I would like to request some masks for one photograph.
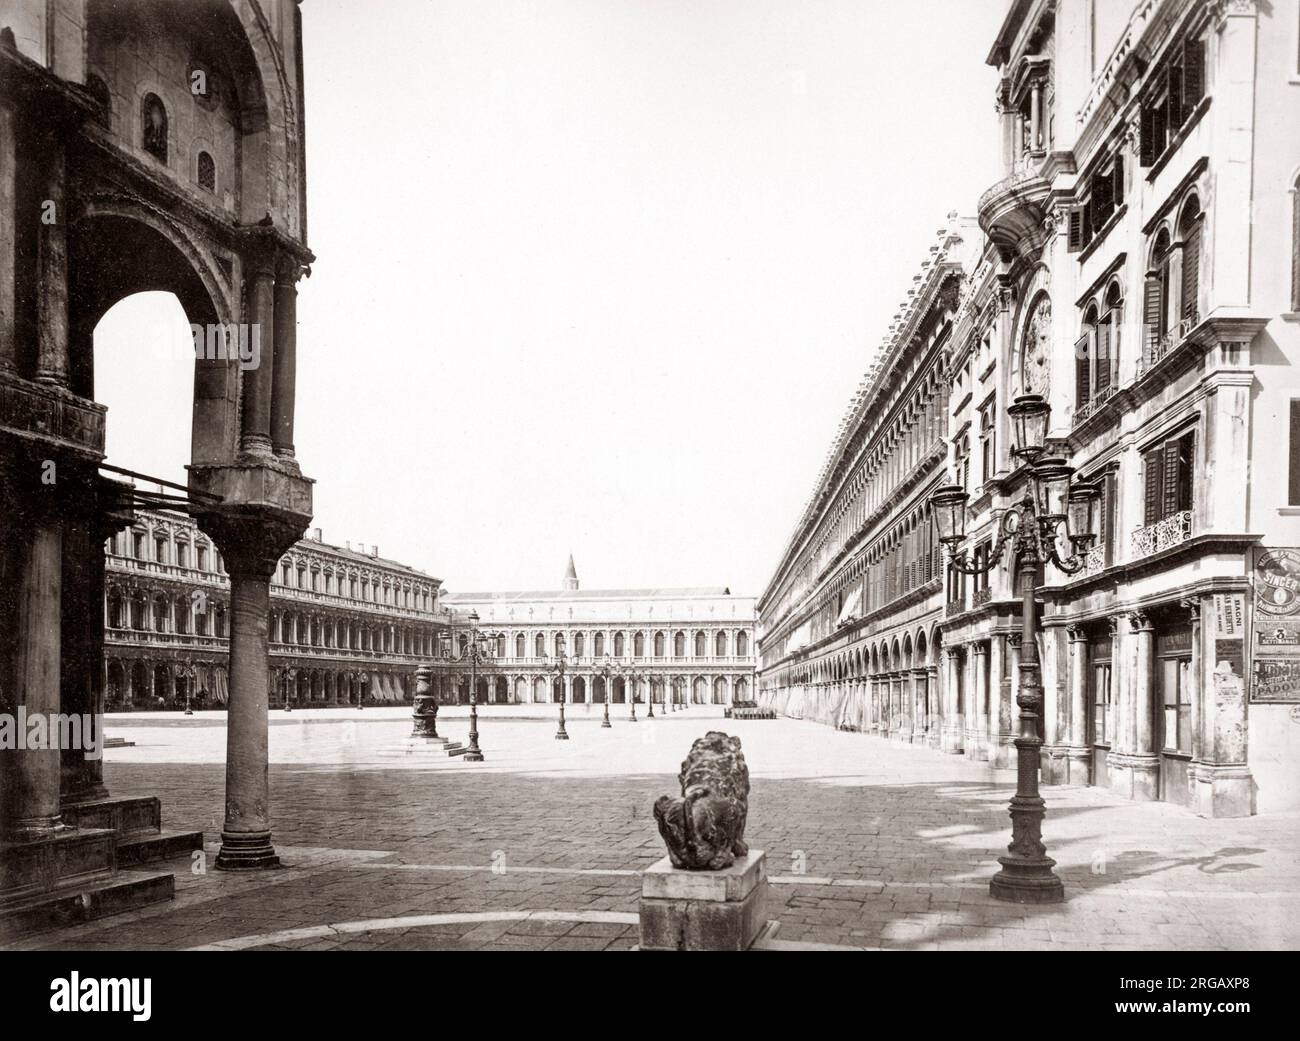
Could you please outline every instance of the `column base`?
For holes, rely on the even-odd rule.
[[[1218,765],[1201,763],[1192,765],[1192,782],[1193,806],[1198,815],[1211,818],[1251,816],[1254,812],[1254,780],[1249,768],[1246,764]]]
[[[1040,750],[1040,783],[1044,785],[1061,785],[1069,783],[1069,766],[1067,758],[1068,748],[1058,745],[1048,746],[1044,745]]]
[[[1159,760],[1157,756],[1124,754],[1112,752],[1108,758],[1108,771],[1111,789],[1117,794],[1134,801],[1156,801],[1158,790]]]
[[[1017,753],[1014,745],[1015,735],[1009,734],[999,734],[990,749],[989,763],[998,769],[1015,769],[1017,765]]]
[[[1072,746],[1067,749],[1065,764],[1067,772],[1067,778],[1065,783],[1075,786],[1088,786],[1090,782],[1091,753],[1088,748]]]
[[[281,867],[281,863],[272,845],[270,832],[230,833],[223,831],[221,847],[215,862],[216,869],[232,871],[273,869]]]

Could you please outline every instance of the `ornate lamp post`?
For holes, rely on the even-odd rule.
[[[184,715],[193,715],[192,704],[192,695],[193,683],[196,676],[196,670],[192,664],[187,664],[180,669],[185,686],[185,704]]]
[[[637,673],[634,665],[625,678],[625,686],[630,706],[630,713],[629,722],[633,723],[637,722],[636,709],[636,687]]]
[[[558,728],[555,736],[555,740],[570,740],[566,728],[564,678],[567,662],[564,650],[557,649],[553,664],[549,658],[543,658],[547,665],[554,673],[558,681],[558,695],[559,715]]]
[[[1019,903],[1050,903],[1064,900],[1063,884],[1052,870],[1056,862],[1048,856],[1040,833],[1046,806],[1039,792],[1040,748],[1039,722],[1043,701],[1037,643],[1040,624],[1036,594],[1040,572],[1051,562],[1068,575],[1080,571],[1095,535],[1092,529],[1093,514],[1101,493],[1096,485],[1078,482],[1071,486],[1072,467],[1059,457],[1043,458],[1051,406],[1038,394],[1018,397],[1008,411],[1014,425],[1014,454],[1028,463],[1030,480],[1023,499],[1002,514],[996,543],[985,561],[972,561],[961,546],[964,541],[968,492],[960,485],[943,486],[932,495],[931,503],[940,541],[946,546],[952,566],[967,574],[985,574],[995,566],[1009,543],[1021,578],[1022,614],[1022,644],[1019,666],[1019,734],[1014,742],[1017,749],[1018,784],[1010,803],[1012,836],[1007,855],[1000,858],[1001,869],[989,882],[992,897]],[[1062,537],[1069,539],[1071,553],[1063,558],[1058,552]]]
[[[647,719],[655,718],[653,695],[653,674],[646,672],[645,677],[647,680],[647,700],[648,704]],[[634,682],[635,680],[635,672],[634,674]]]
[[[440,739],[435,726],[438,709],[437,699],[432,690],[432,667],[426,664],[418,667],[416,671],[416,685],[413,700],[413,726],[412,737],[434,740]]]
[[[600,661],[596,671],[602,678],[604,691],[602,728],[612,728],[609,713],[610,693],[611,657],[607,653]]]
[[[292,703],[290,694],[291,686],[292,670],[285,670],[281,675],[281,681],[284,685],[284,711],[289,713],[292,709]]]
[[[487,664],[491,659],[491,642],[499,638],[499,634],[480,631],[478,625],[481,617],[472,609],[467,619],[469,624],[469,638],[463,651],[458,651],[455,655],[456,660],[468,659],[470,666],[470,717],[469,744],[462,760],[469,762],[484,762],[484,757],[479,744],[477,706],[477,671],[480,663]],[[451,658],[455,643],[449,634],[443,634],[441,641],[444,658]]]

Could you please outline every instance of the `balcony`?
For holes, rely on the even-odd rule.
[[[1187,339],[1189,335],[1200,323],[1200,316],[1194,311],[1187,315],[1175,326],[1158,337],[1152,335],[1145,348],[1139,367],[1140,375],[1145,375],[1176,351]]]
[[[1192,511],[1187,510],[1174,513],[1154,524],[1137,529],[1132,534],[1132,554],[1134,559],[1140,559],[1181,544],[1192,537]]]
[[[978,219],[981,228],[997,246],[1000,253],[1005,259],[1026,252],[1042,243],[1045,236],[1044,224],[1046,213],[1045,205],[1050,193],[1050,183],[1041,173],[1042,156],[1027,152],[1014,166],[1010,174],[981,194],[978,206]]]

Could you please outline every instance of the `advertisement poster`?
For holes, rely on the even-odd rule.
[[[1300,548],[1259,548],[1255,550],[1254,573],[1254,609],[1252,643],[1253,674],[1250,696],[1251,703],[1300,703]]]

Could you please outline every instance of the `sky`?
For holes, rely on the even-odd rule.
[[[314,0],[304,6],[309,244],[318,259],[299,291],[296,451],[305,474],[315,479],[315,520],[327,542],[377,545],[381,554],[439,576],[451,592],[558,588],[571,551],[584,588],[726,586],[739,595],[760,595],[777,565],[850,398],[949,210],[971,215],[980,192],[997,178],[996,73],[983,62],[1005,10],[1005,0],[727,0],[538,0]],[[192,373],[186,320],[174,298],[144,293],[118,303],[96,330],[96,398],[108,405],[109,462],[182,481],[188,455]]]

